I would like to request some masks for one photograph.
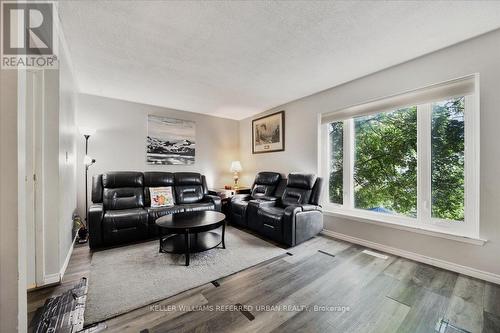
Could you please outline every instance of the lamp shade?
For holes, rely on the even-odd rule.
[[[230,171],[233,172],[238,172],[242,171],[242,167],[240,161],[232,161]]]
[[[91,136],[95,134],[96,130],[94,128],[86,127],[79,127],[79,130],[82,135],[86,135]]]

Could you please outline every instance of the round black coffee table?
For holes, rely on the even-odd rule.
[[[184,253],[186,257],[185,265],[189,267],[189,257],[190,253],[202,252],[216,247],[220,245],[225,249],[225,214],[215,211],[200,211],[198,212],[188,212],[176,213],[158,218],[155,223],[160,229],[160,239],[159,252],[164,253]],[[220,227],[222,227],[222,233],[211,231]]]

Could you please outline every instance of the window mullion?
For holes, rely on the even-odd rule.
[[[465,97],[465,111],[464,115],[465,125],[465,150],[464,154],[465,162],[464,168],[465,184],[465,228],[468,234],[474,237],[479,237],[479,202],[480,190],[479,186],[480,182],[480,157],[479,152],[480,148],[479,105],[479,94],[477,91],[475,95]]]
[[[331,147],[331,143],[329,137],[328,128],[329,124],[320,125],[320,132],[319,145],[320,149],[319,164],[319,173],[323,178],[328,185],[323,187],[323,205],[327,205],[330,204],[329,195],[330,173],[331,158],[330,155]]]
[[[432,156],[431,137],[432,113],[430,104],[417,105],[417,223],[427,224],[431,222],[431,160]]]
[[[344,207],[351,209],[354,207],[354,174],[353,170],[354,166],[354,120],[349,118],[348,120],[344,120],[343,125],[344,130],[343,133],[343,150],[344,154],[343,167],[343,199]]]

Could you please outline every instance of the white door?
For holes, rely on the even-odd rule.
[[[43,218],[41,184],[42,177],[40,177],[41,174],[43,150],[42,152],[43,142],[42,132],[43,124],[43,91],[44,75],[43,70],[28,70],[26,78],[26,136],[25,159],[26,163],[25,196],[25,210],[27,233],[26,245],[27,265],[27,288],[33,288],[43,284],[44,277]]]

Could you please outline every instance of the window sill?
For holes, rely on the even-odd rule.
[[[339,217],[360,222],[368,223],[397,229],[421,234],[436,237],[452,240],[475,245],[482,246],[487,242],[487,240],[450,233],[443,232],[416,226],[410,226],[406,224],[392,221],[388,221],[378,217],[368,216],[362,212],[350,211],[341,211],[328,208],[324,208],[323,211],[324,215],[335,217]],[[401,219],[406,220],[403,216]]]

